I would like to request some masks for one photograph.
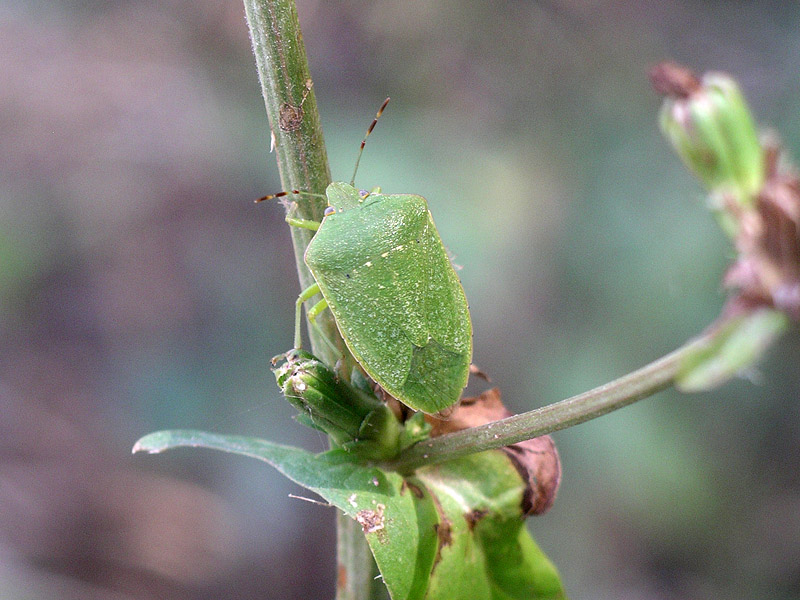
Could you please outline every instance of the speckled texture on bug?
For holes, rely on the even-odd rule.
[[[307,250],[305,259],[330,307],[341,333],[352,353],[370,376],[392,395],[413,408],[433,412],[445,409],[457,401],[467,379],[472,350],[471,325],[465,295],[437,232],[424,198],[414,195],[390,195],[374,194],[361,201],[356,190],[346,184],[336,183],[330,185],[328,196],[336,211],[326,217]]]

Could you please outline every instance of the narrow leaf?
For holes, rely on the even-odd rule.
[[[334,450],[316,455],[301,449],[277,444],[256,438],[224,435],[188,430],[171,430],[148,434],[135,444],[133,451],[155,453],[178,447],[204,447],[256,458],[268,463],[294,482],[316,493],[360,523],[391,595],[394,600],[417,600],[423,598],[436,551],[436,530],[437,514],[430,495],[404,481],[401,475],[349,462],[350,457],[344,450]]]
[[[722,333],[714,337],[712,343],[698,348],[684,358],[675,379],[677,389],[686,392],[695,392],[713,389],[755,364],[778,336],[786,330],[789,324],[788,318],[781,312],[769,309],[761,309],[742,316],[725,324]]]

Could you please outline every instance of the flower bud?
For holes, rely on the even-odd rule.
[[[749,108],[735,81],[723,73],[709,73],[698,79],[687,69],[671,63],[661,63],[649,73],[655,89],[666,96],[660,115],[661,129],[689,169],[697,175],[710,192],[730,197],[742,208],[751,208],[765,180],[765,164],[764,155]]]
[[[387,458],[396,452],[402,427],[388,407],[374,396],[352,386],[340,378],[326,365],[307,352],[296,350],[288,354],[286,362],[274,370],[277,382],[288,401],[300,411],[299,420],[328,434],[337,445],[350,449],[358,448],[366,457],[376,459]]]

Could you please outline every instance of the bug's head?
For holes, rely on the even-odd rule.
[[[326,195],[328,202],[328,206],[325,211],[325,216],[327,216],[356,207],[372,194],[380,192],[380,188],[376,188],[371,191],[363,190],[359,190],[354,187],[354,182],[360,161],[367,139],[372,132],[377,122],[389,101],[387,97],[382,104],[375,117],[369,127],[361,143],[353,174],[350,183],[338,182],[334,182],[329,185],[326,190]]]
[[[332,182],[326,190],[326,194],[328,201],[328,207],[326,210],[326,216],[335,212],[341,212],[358,206],[363,200],[361,194],[356,188],[349,184],[342,182]]]

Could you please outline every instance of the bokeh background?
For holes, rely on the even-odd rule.
[[[192,428],[259,436],[318,450],[325,446],[319,435],[294,423],[269,371],[269,358],[291,345],[296,276],[281,206],[253,206],[251,199],[280,188],[241,4],[232,0],[90,1],[1,0],[0,5],[0,599],[301,599],[330,597],[335,573],[333,511],[288,497],[303,492],[261,462],[199,450],[133,457],[129,450],[138,436],[161,428]],[[662,140],[655,124],[659,100],[647,85],[647,67],[669,57],[699,70],[720,69],[737,75],[760,122],[780,131],[789,149],[800,155],[800,4],[792,2],[430,0],[417,2],[297,0],[334,177],[348,179],[364,129],[385,95],[394,99],[367,146],[357,184],[426,195],[443,238],[459,264],[475,327],[475,362],[491,375],[512,411],[535,408],[608,381],[670,351],[711,322],[724,302],[719,280],[732,251],[703,207],[700,189]],[[782,339],[760,367],[713,393],[688,396],[669,391],[598,420],[555,434],[565,469],[559,499],[550,513],[529,522],[534,535],[560,569],[572,599],[800,599],[800,336]]]

